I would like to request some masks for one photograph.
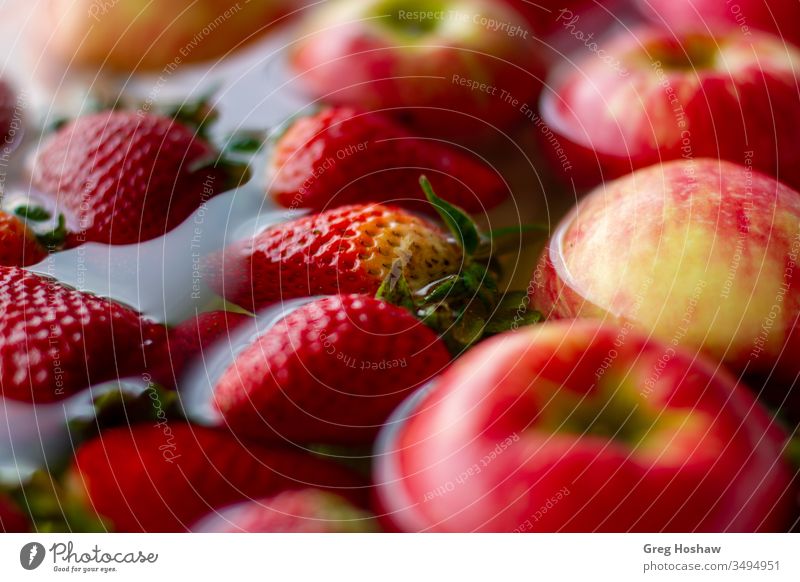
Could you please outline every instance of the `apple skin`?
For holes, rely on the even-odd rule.
[[[604,60],[589,52],[574,64],[564,63],[551,74],[549,89],[543,93],[540,106],[542,118],[556,136],[572,168],[562,172],[563,165],[556,163],[553,144],[543,143],[544,151],[557,171],[577,185],[589,187],[662,161],[685,158],[719,158],[743,164],[751,151],[754,167],[795,187],[800,187],[800,144],[796,138],[796,127],[800,126],[800,94],[797,90],[796,70],[800,70],[800,50],[771,35],[755,33],[749,38],[739,34],[674,36],[664,31],[644,27],[632,33],[621,29],[599,42]]]
[[[495,134],[525,120],[520,110],[524,103],[535,109],[546,72],[539,55],[543,49],[522,16],[506,4],[487,0],[447,0],[434,9],[424,0],[334,0],[309,13],[296,44],[291,50],[290,61],[300,86],[313,97],[335,105],[353,106],[369,110],[391,110],[398,118],[427,135],[473,142]],[[480,22],[482,17],[508,26],[494,32]],[[433,9],[434,17],[411,19],[405,14]],[[516,105],[503,97],[503,90],[517,101]]]
[[[139,0],[46,0],[46,7],[41,10],[40,37],[49,55],[71,67],[110,70],[124,73],[136,71],[156,71],[174,63],[181,64],[200,62],[217,58],[257,38],[274,28],[271,24],[298,6],[289,0],[251,0],[247,2],[232,0],[196,0],[192,2],[143,2]]]
[[[15,118],[15,113],[18,109],[17,102],[17,94],[8,82],[0,77],[0,153],[9,154],[14,149],[18,141],[18,136],[14,134],[20,129],[14,126],[20,124],[20,120]]]
[[[594,190],[560,223],[543,253],[529,289],[532,303],[550,319],[599,318],[637,326],[673,345],[704,352],[738,373],[771,375],[775,380],[794,382],[800,370],[800,221],[800,194],[769,177],[740,165],[709,159],[672,162],[642,170]]]
[[[791,520],[792,472],[780,456],[788,438],[742,384],[704,359],[678,349],[668,361],[663,360],[670,347],[634,330],[586,320],[545,323],[493,338],[473,349],[451,367],[382,437],[377,452],[376,484],[380,504],[401,530],[445,532],[722,532],[785,531]]]
[[[673,31],[710,30],[714,31],[731,29],[745,35],[754,30],[766,31],[782,37],[795,44],[800,44],[800,4],[795,0],[738,0],[734,2],[714,0],[637,0],[641,11],[655,23],[669,27]]]

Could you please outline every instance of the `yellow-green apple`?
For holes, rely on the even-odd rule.
[[[520,118],[522,105],[535,107],[545,71],[537,54],[543,50],[521,15],[507,4],[485,0],[331,0],[315,12],[310,12],[298,41],[291,51],[291,62],[302,86],[316,97],[334,104],[356,106],[366,109],[388,109],[427,133],[450,137],[468,138],[488,135]]]
[[[596,189],[559,225],[541,257],[530,288],[531,301],[551,319],[582,317],[598,318],[643,328],[672,346],[700,350],[739,373],[766,374],[793,382],[800,371],[800,234],[800,193],[751,168],[717,160],[706,160],[676,161],[642,170]]]
[[[748,37],[755,30],[767,31],[778,35],[797,45],[800,40],[800,3],[796,0],[639,0],[638,2],[643,12],[655,22],[670,27],[673,31],[700,30],[735,30]]]
[[[800,147],[796,139],[796,127],[800,126],[800,93],[797,89],[800,51],[777,37],[757,32],[748,37],[733,33],[722,35],[685,34],[676,36],[668,32],[650,28],[634,31],[620,30],[598,45],[603,52],[589,52],[576,63],[565,63],[554,72],[541,103],[542,116],[564,150],[563,154],[570,162],[569,176],[579,185],[590,186],[661,161],[684,158],[715,157],[743,164],[748,159],[756,168],[800,188]],[[544,152],[553,153],[552,143]]]
[[[784,531],[791,522],[792,473],[781,454],[788,438],[746,388],[710,362],[634,330],[587,320],[548,323],[493,338],[473,349],[441,376],[427,393],[401,409],[383,433],[377,451],[376,482],[380,503],[399,528],[405,531],[469,532],[663,532],[725,532]]]
[[[41,42],[45,43],[49,54],[70,65],[91,68],[104,68],[126,72],[138,70],[152,70],[218,58],[272,30],[279,19],[297,6],[288,0],[196,0],[192,2],[143,2],[139,0],[47,0],[46,8],[41,9]]]

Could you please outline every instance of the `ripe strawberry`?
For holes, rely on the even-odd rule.
[[[214,405],[234,432],[254,438],[311,442],[348,443],[369,442],[394,408],[416,389],[447,367],[450,357],[446,346],[433,331],[404,309],[371,297],[348,295],[324,298],[302,306],[262,335],[239,355],[218,381],[214,393]]]
[[[0,494],[0,533],[22,533],[30,531],[31,527],[29,522],[20,510],[15,506],[13,502],[4,495]]]
[[[208,278],[211,286],[228,300],[252,311],[281,300],[317,295],[343,293],[375,294],[398,260],[402,263],[404,274],[412,290],[418,290],[435,281],[458,272],[462,265],[462,254],[457,245],[432,223],[399,209],[376,204],[347,206],[277,225],[264,231],[252,239],[232,246],[213,261],[213,268]]]
[[[308,208],[318,211],[356,203],[379,202],[432,210],[418,186],[419,174],[427,173],[442,198],[472,213],[481,213],[503,202],[509,195],[509,191],[500,175],[476,156],[434,140],[419,138],[385,114],[365,112],[345,107],[325,109],[315,115],[298,119],[277,142],[271,160],[269,193],[280,205],[293,208]]]
[[[24,266],[36,264],[45,258],[46,250],[37,240],[32,231],[29,230],[25,223],[12,215],[0,210],[0,266]]]
[[[225,311],[204,312],[179,324],[169,333],[168,348],[169,357],[164,366],[169,369],[158,375],[170,384],[173,384],[166,380],[170,378],[174,380],[181,375],[187,365],[193,358],[203,356],[211,349],[212,345],[230,338],[235,332],[236,328],[252,319],[249,315]]]
[[[250,316],[240,313],[225,311],[214,311],[201,313],[181,323],[173,329],[170,335],[170,351],[185,354],[191,356],[199,355],[218,341],[230,336],[239,325],[252,320]]]
[[[179,224],[206,200],[225,189],[225,171],[213,165],[219,160],[214,148],[182,123],[154,114],[117,111],[86,115],[63,128],[47,141],[34,160],[32,185],[46,195],[53,197],[58,210],[66,215],[69,232],[66,246],[73,247],[86,242],[99,242],[109,244],[132,244],[161,236]]]
[[[16,400],[41,403],[60,400],[88,386],[140,373],[146,368],[145,351],[152,349],[163,340],[163,328],[142,318],[138,313],[122,305],[78,291],[18,268],[0,266],[0,395]]]
[[[244,500],[269,496],[286,489],[313,487],[335,490],[348,497],[360,500],[365,494],[358,479],[340,466],[295,451],[244,445],[230,434],[182,423],[163,421],[158,424],[111,429],[79,448],[65,481],[71,500],[101,516],[110,529],[121,532],[182,532],[208,512]]]
[[[354,506],[340,496],[317,489],[305,489],[294,491],[287,491],[262,501],[250,501],[224,509],[203,519],[192,529],[196,532],[209,533],[376,533],[381,530],[375,516]]]

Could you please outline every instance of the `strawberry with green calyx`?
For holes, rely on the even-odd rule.
[[[137,111],[114,110],[84,115],[62,127],[45,142],[33,161],[31,182],[66,219],[66,247],[75,247],[87,241],[109,244],[131,244],[149,240],[168,233],[211,197],[237,186],[247,179],[248,171],[242,163],[225,159],[206,136],[205,131],[214,118],[213,112],[207,108],[207,101],[185,104],[172,113],[177,117],[156,114],[144,109]]]
[[[408,308],[425,318],[437,330],[458,338],[456,347],[470,344],[480,337],[487,321],[493,319],[496,323],[510,314],[500,314],[495,307],[502,303],[497,283],[497,252],[520,250],[521,237],[531,234],[541,236],[541,229],[518,228],[482,235],[466,213],[437,197],[427,180],[423,179],[424,193],[451,231],[449,235],[433,222],[398,208],[379,204],[346,206],[269,227],[251,239],[234,244],[211,258],[206,268],[206,278],[211,288],[227,300],[252,312],[289,299],[319,295],[352,294],[371,295]],[[482,306],[471,308],[469,319],[461,316],[475,302]]]
[[[420,184],[428,199],[452,234],[463,253],[462,269],[415,291],[409,286],[398,263],[378,290],[377,297],[407,308],[441,334],[455,354],[459,354],[484,337],[540,321],[542,315],[530,309],[525,293],[501,294],[498,289],[496,267],[498,251],[503,253],[519,249],[522,240],[531,235],[539,237],[546,233],[546,229],[535,226],[501,229],[484,235],[464,211],[437,196],[427,178],[420,177]]]
[[[45,258],[47,251],[46,237],[38,236],[30,221],[20,217],[17,213],[9,213],[0,210],[0,265],[19,267],[36,264]]]
[[[451,355],[435,332],[400,307],[364,295],[337,295],[313,301],[298,308],[265,332],[238,354],[216,383],[212,402],[226,426],[239,436],[256,440],[282,442],[362,444],[371,442],[389,415],[407,396],[443,371],[450,363]]]

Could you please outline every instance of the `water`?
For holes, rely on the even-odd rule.
[[[0,398],[0,484],[13,486],[25,482],[38,469],[57,466],[72,453],[75,445],[69,423],[77,421],[90,422],[95,419],[94,401],[102,395],[121,390],[127,395],[135,397],[144,393],[150,385],[142,379],[130,379],[106,383],[83,391],[59,403],[33,405]]]

